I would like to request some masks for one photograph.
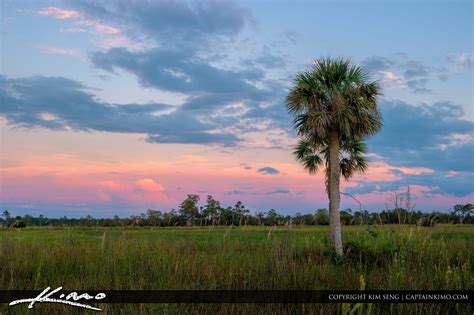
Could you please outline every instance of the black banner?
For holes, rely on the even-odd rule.
[[[37,303],[48,303],[45,298],[67,301],[75,301],[88,304],[103,303],[474,303],[474,291],[448,290],[366,290],[362,291],[348,290],[315,291],[309,290],[102,290],[81,290],[77,291],[67,290],[58,290],[53,288],[47,291],[37,290],[0,290],[0,303],[10,303],[14,301],[28,299],[36,299]]]

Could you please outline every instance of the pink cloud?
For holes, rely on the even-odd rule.
[[[78,33],[85,32],[89,29],[92,29],[95,34],[99,37],[98,44],[99,46],[104,48],[125,47],[132,51],[140,51],[157,45],[147,42],[132,40],[122,32],[122,30],[112,25],[101,22],[97,20],[88,18],[75,11],[66,10],[55,7],[48,7],[38,11],[38,14],[46,16],[51,16],[58,19],[73,19],[72,23],[75,27],[60,28],[59,31],[65,33]],[[62,54],[68,54],[64,50]]]
[[[101,34],[111,34],[113,35],[121,33],[121,30],[117,28],[111,26],[107,24],[102,23],[95,20],[89,19],[80,19],[82,20],[75,21],[74,24],[78,25],[89,26],[94,27],[97,32]]]
[[[99,182],[96,194],[97,197],[100,201],[108,203],[114,200],[120,200],[126,204],[136,204],[138,205],[146,203],[167,203],[170,199],[165,192],[165,189],[163,185],[149,178],[144,178],[131,183],[130,179],[126,179],[119,181],[111,180],[107,180]]]
[[[79,50],[71,48],[53,47],[42,47],[41,49],[44,53],[51,54],[55,54],[68,56],[82,59],[85,57],[84,56]]]
[[[136,188],[137,188],[145,192],[149,192],[154,193],[154,192],[159,193],[164,192],[164,187],[160,184],[151,179],[147,178],[143,179],[139,179],[135,184]]]
[[[46,16],[51,16],[58,19],[78,19],[72,23],[77,25],[90,26],[94,28],[98,33],[103,34],[110,34],[115,35],[121,33],[121,30],[108,24],[102,23],[96,20],[91,19],[81,18],[80,14],[76,11],[69,10],[65,10],[55,7],[49,7],[39,10],[38,14]],[[60,29],[60,31],[71,32],[82,32],[86,30],[79,28],[68,28],[66,29]]]
[[[383,82],[388,85],[394,85],[400,87],[406,87],[405,81],[403,77],[399,76],[398,76],[392,72],[388,71],[379,71],[379,73],[381,73],[384,79]]]
[[[46,7],[48,8],[44,8],[39,11],[38,10],[38,14],[46,16],[51,16],[57,19],[72,19],[77,18],[79,17],[79,13],[75,11],[71,10],[65,10],[55,7]]]

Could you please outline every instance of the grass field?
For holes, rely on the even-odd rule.
[[[386,225],[382,226],[347,226],[343,228],[346,256],[338,260],[328,249],[328,227],[313,227],[273,228],[267,227],[215,228],[117,228],[61,229],[33,228],[9,230],[0,230],[0,289],[39,289],[62,286],[66,289],[263,289],[365,289],[382,289],[451,289],[474,290],[474,226],[449,225],[417,229],[413,226]],[[105,304],[100,307],[110,314],[146,314],[150,313],[181,314],[191,313],[270,314],[292,313],[313,314],[346,313],[352,311],[356,314],[379,313],[405,314],[441,314],[450,313],[471,314],[470,304],[430,304],[356,305],[314,304],[294,305],[272,304],[192,304],[188,305],[168,304],[115,305]],[[84,313],[84,311],[66,306],[46,304],[37,305],[34,313]],[[24,304],[16,307],[1,306],[0,313],[16,314],[29,313]]]

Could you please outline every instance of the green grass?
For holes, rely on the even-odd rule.
[[[328,248],[328,227],[295,227],[291,229],[262,227],[222,228],[120,228],[58,229],[36,228],[0,230],[0,289],[39,289],[62,286],[66,289],[157,289],[357,289],[361,289],[361,278],[365,283],[365,289],[447,289],[474,290],[473,256],[474,250],[474,226],[449,225],[417,229],[411,226],[388,225],[384,226],[344,226],[343,231],[346,254],[343,259],[337,259]],[[117,305],[101,305],[110,314],[162,313],[171,314],[199,313],[260,314],[298,313],[313,314],[339,313],[354,309],[355,314],[380,313],[406,314],[471,313],[470,304],[344,305],[317,304],[295,305],[269,304],[263,305],[247,304],[191,305],[163,304]],[[59,305],[43,304],[34,306],[36,313],[85,313],[77,309]],[[0,311],[14,314],[27,312],[25,304],[11,308],[2,304]]]

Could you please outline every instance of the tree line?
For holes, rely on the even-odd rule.
[[[290,215],[280,214],[276,209],[271,209],[265,212],[261,211],[251,212],[240,200],[233,206],[223,207],[220,202],[209,195],[203,206],[199,206],[200,196],[190,193],[185,200],[179,206],[178,210],[164,211],[149,209],[144,213],[123,218],[116,215],[112,218],[95,218],[90,215],[79,218],[69,218],[65,216],[58,218],[49,218],[43,215],[35,217],[30,215],[14,216],[7,209],[3,212],[0,221],[2,227],[20,228],[28,226],[83,227],[92,227],[96,226],[107,227],[136,226],[168,227],[179,226],[281,226],[322,225],[329,225],[330,220],[329,211],[325,208],[318,209],[313,213],[304,214],[300,212]],[[377,212],[370,212],[366,210],[352,211],[352,209],[340,210],[340,217],[342,225],[373,225],[396,224],[414,224],[418,226],[433,226],[440,223],[455,224],[474,224],[474,205],[470,204],[455,205],[451,211],[447,213],[436,211],[424,212],[398,207]]]

